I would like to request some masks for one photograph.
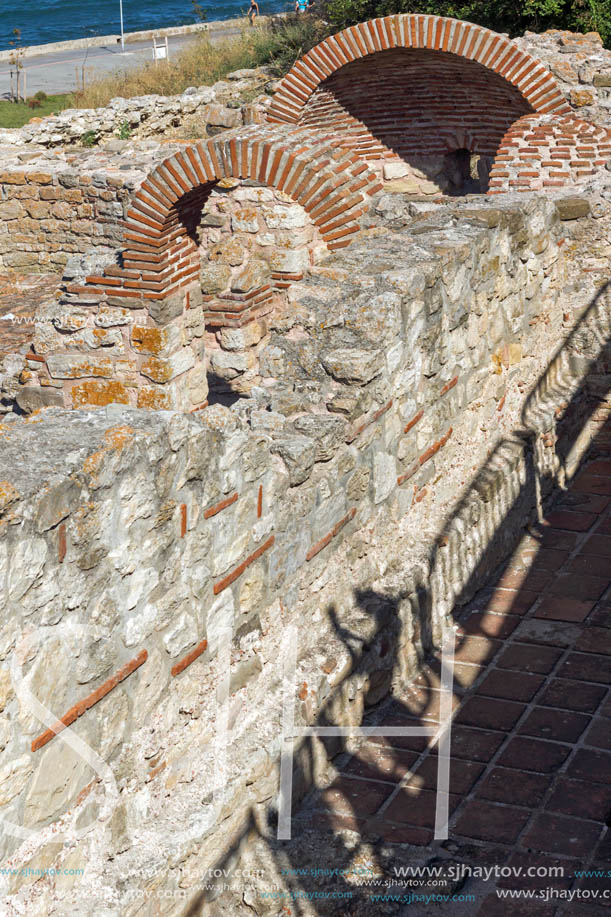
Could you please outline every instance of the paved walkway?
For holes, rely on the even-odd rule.
[[[454,703],[457,708],[451,733],[450,838],[436,849],[460,863],[530,868],[558,867],[563,876],[509,876],[480,884],[476,903],[462,911],[457,903],[448,905],[448,914],[515,915],[611,915],[611,831],[606,831],[611,805],[611,422],[602,432],[572,487],[542,524],[525,537],[495,583],[480,593],[462,616],[456,647]],[[417,861],[417,849],[432,846],[438,757],[426,738],[370,738],[355,756],[339,758],[339,776],[328,789],[309,796],[300,816],[319,831],[356,830],[363,844],[410,845],[399,859],[405,866]],[[370,723],[419,726],[439,721],[439,667],[435,662],[424,670],[413,689],[385,704]],[[498,894],[514,890],[546,894],[548,899],[501,899]],[[411,903],[405,914],[432,914],[427,905]],[[581,870],[608,870],[608,878],[575,876]],[[564,895],[569,892],[599,892],[599,897],[574,895],[570,903]],[[448,890],[455,891],[462,883],[449,883]],[[348,908],[334,913],[362,913]],[[467,881],[461,891],[475,886]]]
[[[129,42],[121,52],[120,45],[95,47],[55,52],[28,57],[24,61],[24,68],[27,72],[27,94],[29,98],[41,90],[49,94],[59,94],[73,91],[81,86],[83,67],[87,84],[113,73],[130,70],[152,61],[152,39],[141,42]],[[170,61],[197,37],[192,34],[169,37]],[[240,36],[240,30],[234,26],[209,32],[209,40],[214,44]],[[10,69],[7,63],[0,63],[0,98],[10,98]]]

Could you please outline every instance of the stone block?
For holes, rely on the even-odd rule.
[[[294,273],[302,273],[309,267],[308,251],[275,249],[271,252],[269,262],[271,270],[275,272]]]
[[[263,321],[252,321],[240,328],[224,328],[220,330],[218,336],[222,349],[230,351],[240,351],[257,344],[264,336],[266,332],[266,327]]]
[[[572,196],[556,200],[556,207],[561,221],[567,221],[581,218],[587,216],[590,211],[590,205],[588,201],[585,197]]]
[[[112,403],[129,404],[129,393],[123,382],[116,380],[111,380],[107,382],[100,382],[89,380],[74,386],[71,390],[71,395],[73,407],[93,406],[102,407]]]
[[[64,402],[63,391],[52,388],[42,388],[27,386],[23,386],[17,393],[16,400],[19,407],[27,414],[52,405],[63,406]]]
[[[146,303],[150,316],[157,324],[162,326],[166,325],[175,318],[182,314],[185,308],[185,294],[181,291],[161,300],[155,301],[149,301]],[[144,303],[139,303],[132,308],[141,308]],[[111,303],[110,297],[108,302]]]
[[[232,272],[230,266],[216,262],[214,263],[209,263],[203,266],[200,273],[201,286],[204,294],[213,294],[222,292],[228,289]]]
[[[231,227],[234,232],[240,232],[257,233],[259,229],[259,222],[256,207],[245,207],[235,211],[231,217]]]
[[[185,372],[191,369],[195,364],[195,357],[191,348],[183,348],[165,360],[157,357],[150,357],[140,368],[141,373],[152,381],[158,383],[163,384],[168,382]]]
[[[48,371],[52,378],[59,379],[74,379],[90,377],[110,377],[113,372],[113,363],[111,359],[101,356],[81,354],[48,354],[47,359]]]
[[[324,367],[331,376],[338,381],[354,384],[366,384],[382,371],[384,363],[383,354],[378,350],[367,350],[359,348],[338,348],[323,354],[321,360]]]
[[[269,229],[286,229],[291,230],[301,228],[306,225],[306,214],[304,209],[300,205],[292,203],[286,206],[279,204],[269,207],[265,207],[263,211],[264,219]]]
[[[262,286],[268,282],[270,278],[270,272],[268,264],[263,261],[255,259],[250,259],[244,267],[232,278],[231,285],[231,291],[238,293],[245,293]]]

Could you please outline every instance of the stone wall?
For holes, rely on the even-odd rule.
[[[204,327],[234,329],[250,324],[247,345],[256,345],[254,323],[268,313],[290,283],[300,278],[320,251],[344,248],[359,229],[367,210],[367,199],[381,187],[359,158],[311,132],[286,128],[252,127],[204,143],[184,145],[179,151],[159,162],[131,196],[124,224],[123,247],[91,269],[89,260],[46,312],[46,322],[35,336],[31,352],[27,354],[21,403],[36,396],[38,404],[99,405],[117,401],[146,407],[196,409],[206,404],[206,391],[202,341]],[[220,377],[243,375],[254,365],[252,352],[215,358]],[[241,177],[251,185],[235,193],[251,201],[249,207],[232,208],[222,193],[233,188]],[[227,333],[220,341],[229,352],[246,348]],[[271,208],[264,201],[271,193],[276,202]]]
[[[57,913],[71,894],[134,915],[143,903],[124,898],[123,888],[178,887],[164,870],[181,863],[190,874],[181,884],[187,899],[201,872],[238,851],[255,825],[264,831],[278,783],[283,632],[289,622],[298,625],[297,723],[359,723],[364,707],[415,672],[424,651],[440,639],[455,604],[466,601],[509,550],[550,492],[574,468],[593,434],[587,420],[608,414],[610,300],[595,269],[582,273],[586,254],[609,255],[609,210],[604,201],[527,199],[460,204],[413,213],[404,197],[383,195],[359,241],[332,256],[289,289],[287,308],[269,316],[269,337],[260,353],[261,385],[229,409],[216,404],[191,417],[175,412],[142,412],[114,404],[97,411],[50,409],[2,426],[0,547],[2,695],[2,818],[42,830],[35,843],[2,836],[7,865],[87,867],[85,879],[44,876],[33,884],[2,876],[9,906],[35,913]],[[19,643],[29,690],[112,765],[120,803],[111,819],[71,846],[53,845],[59,824],[84,826],[95,819],[106,791],[87,764],[29,712],[11,685],[8,666]],[[232,631],[227,787],[216,829],[208,832],[214,764],[216,657],[226,630]],[[36,627],[51,636],[25,651],[21,637]],[[144,867],[160,863],[162,879],[145,879]],[[318,771],[314,763],[295,795]],[[81,635],[82,624],[101,630]]]
[[[211,86],[191,87],[176,96],[149,95],[127,99],[120,97],[113,99],[108,106],[97,109],[71,109],[43,118],[34,118],[21,129],[0,129],[0,144],[4,147],[36,147],[53,148],[80,147],[84,142],[93,145],[111,142],[121,142],[120,138],[126,134],[139,138],[159,138],[173,136],[212,136],[224,130],[261,121],[267,103],[265,94],[252,102],[244,100],[251,99],[258,89],[263,92],[271,77],[265,68],[236,71]]]

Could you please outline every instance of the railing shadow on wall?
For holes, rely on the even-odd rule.
[[[429,555],[425,574],[422,570],[408,592],[383,594],[374,590],[354,593],[355,603],[375,621],[374,634],[366,645],[340,623],[334,608],[326,609],[334,628],[352,658],[351,677],[371,671],[369,654],[375,645],[383,667],[385,687],[405,684],[406,678],[415,673],[415,663],[431,660],[428,669],[419,677],[418,705],[392,698],[391,720],[413,725],[432,725],[421,718],[436,688],[427,674],[439,669],[433,655],[436,603],[447,601],[443,585],[458,576],[462,585],[450,599],[446,621],[452,624],[493,572],[502,575],[507,566],[507,559],[526,529],[541,545],[546,527],[538,525],[536,507],[556,497],[575,475],[579,467],[579,456],[573,454],[577,440],[584,442],[583,453],[596,444],[597,412],[611,391],[611,283],[604,284],[550,362],[526,402],[521,415],[523,426],[497,443],[452,510]],[[214,866],[220,868],[234,865],[247,837],[256,832],[279,871],[304,868],[303,855],[297,842],[276,840],[276,812],[270,806],[267,829],[261,830],[253,809],[245,819],[245,828],[231,849]],[[317,742],[324,741],[329,757],[346,749],[346,739],[307,738],[296,747],[293,772],[294,812],[309,786],[321,755]],[[346,869],[354,863],[360,847],[348,846],[340,834],[329,835],[338,827],[332,814],[318,809],[310,828],[318,834],[318,866],[322,866],[327,842],[334,869]],[[346,825],[359,833],[361,846],[381,840],[370,815],[355,810],[346,814]],[[408,602],[410,606],[416,636],[413,656],[408,662],[400,655],[398,638]],[[368,889],[349,884],[339,874],[334,890],[350,892],[350,908],[369,895]],[[183,913],[187,917],[212,913],[206,892],[200,892]],[[342,725],[332,714],[333,693],[312,723],[317,726]],[[281,875],[287,890],[306,891],[308,883],[298,874]],[[570,367],[584,344],[589,348],[579,376]],[[391,838],[375,849],[383,870],[385,851],[394,842]],[[491,499],[494,489],[505,488],[504,512],[499,512],[500,501]],[[460,674],[454,674],[453,694],[458,698],[464,690]],[[304,914],[298,897],[290,901],[291,913]],[[329,911],[322,902],[320,913],[345,913],[339,899],[335,910]],[[506,614],[520,602],[521,590],[516,589]],[[479,532],[480,546],[473,540],[470,554],[468,532]],[[474,524],[474,506],[479,507],[479,520]],[[466,638],[457,636],[456,653]],[[551,435],[556,448],[545,445]],[[397,743],[394,747],[419,747]],[[382,772],[376,779],[389,780]],[[342,689],[341,683],[335,690],[336,697]],[[596,391],[591,390],[594,375]]]

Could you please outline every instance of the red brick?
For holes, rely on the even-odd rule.
[[[562,664],[557,674],[564,678],[575,679],[607,685],[611,684],[611,657],[589,654],[571,653]]]
[[[526,613],[532,606],[539,597],[539,593],[525,589],[516,590],[512,589],[496,588],[487,602],[483,597],[482,602],[489,611],[502,614],[508,613],[521,615]]]
[[[537,807],[545,795],[549,787],[549,777],[543,774],[535,773],[526,773],[512,769],[500,767],[493,767],[478,784],[475,792],[476,798],[490,801],[529,807]]]
[[[513,728],[524,711],[526,707],[522,704],[504,699],[491,698],[477,695],[469,698],[461,708],[455,719],[455,722],[487,729],[508,731]]]
[[[595,534],[589,537],[580,550],[580,554],[587,555],[594,555],[607,558],[611,558],[611,537],[604,535]]]
[[[417,826],[405,824],[394,824],[381,819],[371,819],[366,826],[366,831],[372,831],[376,838],[381,838],[385,843],[396,844],[407,844],[419,846],[426,846],[430,844],[433,839],[433,830]]]
[[[434,827],[435,817],[437,798],[436,792],[425,790],[418,790],[410,788],[402,788],[391,800],[384,812],[384,817],[392,822],[406,823],[424,827]],[[460,800],[458,796],[449,795],[449,811],[452,812],[457,806]]]
[[[507,615],[475,612],[470,615],[464,623],[461,622],[461,626],[465,633],[470,636],[487,636],[502,639],[510,635],[520,621],[520,618],[514,615]]]
[[[181,660],[172,667],[171,672],[172,676],[175,677],[183,671],[205,651],[208,645],[207,639],[204,639]]]
[[[234,492],[232,495],[218,502],[204,511],[204,518],[207,519],[212,517],[238,500],[238,492]]]
[[[517,731],[521,734],[563,742],[575,743],[591,720],[589,716],[572,711],[558,710],[547,707],[534,707]]]
[[[488,638],[466,636],[460,640],[455,651],[455,661],[463,663],[468,663],[481,664],[490,661],[502,645],[501,641]]]
[[[498,888],[529,889],[569,889],[573,881],[575,871],[581,870],[583,864],[579,860],[559,859],[531,853],[516,852],[511,855],[506,865],[514,870],[514,875],[500,878],[496,884]],[[528,876],[529,869],[546,869],[546,874],[535,876]],[[552,869],[557,870],[557,874],[550,873]]]
[[[531,813],[527,810],[508,806],[499,806],[491,803],[474,800],[470,800],[464,812],[457,821],[452,833],[480,840],[504,844],[514,844],[529,818]]]
[[[450,763],[450,793],[464,795],[469,792],[484,770],[484,765],[465,760],[451,758]],[[438,756],[428,755],[420,765],[412,777],[406,782],[406,786],[417,791],[419,788],[436,790],[438,783]]]
[[[553,595],[555,596],[545,596],[535,612],[533,617],[551,620],[555,620],[569,622],[583,622],[594,606],[594,601],[587,602],[572,598]]]
[[[611,813],[611,787],[596,783],[568,778],[563,775],[556,778],[553,791],[546,804],[546,809],[582,818],[606,823]]]
[[[247,568],[252,563],[256,560],[275,543],[275,536],[271,535],[269,539],[248,557],[230,573],[213,586],[213,593],[216,595],[233,583]]]
[[[566,760],[571,750],[571,746],[522,737],[513,737],[497,759],[497,764],[515,769],[543,773],[553,773]]]
[[[505,650],[496,663],[499,668],[516,669],[520,671],[542,674],[547,674],[552,670],[562,654],[560,650],[550,647],[534,646],[515,643]]]
[[[548,813],[543,813],[537,817],[534,823],[527,831],[522,842],[527,847],[548,853],[579,857],[589,855],[600,834],[600,826],[591,822],[565,816]]]
[[[544,692],[537,700],[539,705],[590,713],[596,711],[601,701],[606,696],[607,687],[591,684],[585,684],[578,681],[573,681],[555,677],[549,684]]]
[[[586,745],[611,751],[611,725],[607,718],[599,717],[594,720],[582,742]]]
[[[65,558],[67,550],[66,525],[65,523],[61,523],[58,528],[58,562],[62,564]]]
[[[548,588],[548,593],[565,597],[572,597],[581,600],[596,600],[600,598],[607,588],[609,584],[609,579],[581,574],[569,573],[567,574],[559,573]]]
[[[374,780],[396,782],[402,779],[418,759],[418,753],[403,749],[388,749],[373,742],[366,742],[352,758],[345,765],[337,768],[344,774]]]
[[[112,676],[85,698],[72,707],[55,725],[55,729],[48,729],[31,743],[32,753],[48,743],[51,739],[97,703],[145,662],[149,656],[147,650],[142,650],[131,660],[125,664]]]
[[[607,628],[590,626],[583,630],[575,645],[575,649],[583,652],[598,653],[611,655],[611,630]]]
[[[505,738],[503,733],[496,731],[488,731],[453,723],[451,733],[451,753],[452,759],[457,758],[479,762],[488,762],[495,755]],[[430,751],[434,757],[437,753],[437,746]]]
[[[492,669],[477,688],[477,693],[487,696],[526,702],[530,701],[544,682],[544,677],[502,669]]]
[[[376,812],[392,791],[391,785],[341,776],[334,781],[328,788],[320,792],[319,797],[315,804],[317,808],[325,807],[339,813],[352,814],[358,817],[369,816]]]
[[[477,913],[477,917],[554,917],[556,910],[555,905],[540,903],[522,899],[500,899],[496,893],[486,897]]]
[[[592,513],[587,513],[573,512],[566,510],[557,510],[546,515],[546,524],[554,528],[572,531],[585,532],[597,521],[597,516]]]

